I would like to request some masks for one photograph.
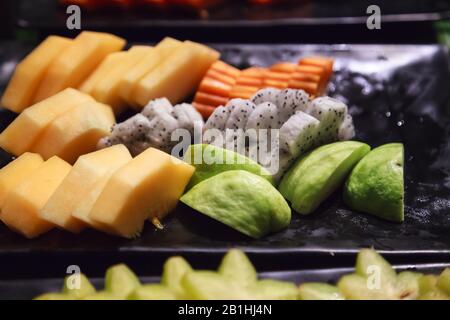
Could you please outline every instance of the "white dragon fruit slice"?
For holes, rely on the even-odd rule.
[[[218,106],[214,111],[208,119],[205,124],[203,128],[205,130],[212,129],[225,130],[225,127],[228,119],[232,110],[229,108],[225,106]]]
[[[177,142],[171,142],[171,133],[178,128],[178,121],[169,114],[162,112],[158,112],[153,118],[150,122],[150,127],[146,134],[147,139],[151,142],[152,145],[166,152],[170,152],[171,147]]]
[[[179,104],[174,106],[171,114],[173,118],[175,118],[178,122],[178,128],[183,129],[187,129],[192,133],[194,129],[194,122],[201,122],[203,125],[203,119],[201,115],[195,109],[192,105],[185,103],[182,104]]]
[[[328,97],[321,97],[313,100],[307,110],[308,113],[320,121],[316,140],[314,145],[318,146],[336,141],[338,140],[339,129],[346,117],[347,113],[347,106],[341,101]]]
[[[306,92],[302,90],[290,89],[285,89],[280,91],[276,99],[276,103],[274,103],[278,106],[279,114],[279,118],[282,123],[286,122],[289,118],[299,111],[305,111],[309,104],[309,96]]]
[[[237,98],[239,99],[233,99],[228,102],[226,106],[232,110],[227,120],[225,127],[229,129],[245,129],[248,120],[252,112],[256,109],[256,105],[250,101]]]
[[[271,88],[265,88],[256,92],[250,100],[256,105],[258,105],[265,102],[270,102],[276,105],[277,101],[277,97],[280,91],[279,89]]]
[[[301,154],[307,151],[312,147],[317,136],[320,123],[317,119],[301,111],[290,117],[287,122],[284,123],[280,130],[280,141],[281,149],[291,154],[292,156],[297,157]]]
[[[265,102],[256,106],[256,108],[249,117],[246,125],[246,129],[279,129],[280,125],[278,118],[278,110],[276,105],[270,102]]]
[[[144,107],[141,113],[145,116],[151,120],[157,113],[162,112],[170,114],[172,111],[173,107],[169,100],[166,98],[159,98],[151,101]]]
[[[355,135],[355,130],[352,116],[349,114],[347,114],[343,122],[339,128],[338,137],[338,139],[342,141],[344,140],[348,140],[352,139]]]

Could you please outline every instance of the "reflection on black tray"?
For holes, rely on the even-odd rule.
[[[109,262],[147,256],[157,260],[178,253],[200,259],[206,253],[214,260],[231,246],[243,247],[256,261],[257,265],[268,264],[280,262],[286,266],[293,265],[297,260],[312,255],[326,255],[330,252],[341,254],[354,252],[359,248],[372,246],[389,254],[398,256],[406,252],[443,255],[446,260],[450,260],[450,164],[448,160],[450,156],[450,103],[448,86],[450,82],[449,59],[448,52],[437,46],[300,46],[217,45],[224,60],[239,67],[254,65],[267,65],[282,60],[295,61],[302,55],[318,53],[335,57],[337,71],[330,87],[330,94],[347,100],[357,128],[357,138],[374,146],[395,141],[405,143],[405,177],[406,197],[405,222],[401,224],[386,222],[375,217],[353,212],[342,204],[340,195],[336,194],[311,215],[304,217],[294,214],[290,227],[286,230],[259,240],[252,240],[237,234],[180,204],[175,212],[167,219],[163,230],[156,230],[148,223],[141,238],[134,240],[118,239],[90,230],[76,236],[56,230],[34,240],[26,240],[10,231],[4,226],[0,226],[0,256],[7,256],[24,262],[23,267],[10,267],[2,263],[0,269],[6,272],[20,272],[20,268],[26,269],[26,263],[40,257],[46,257],[52,261],[56,257],[65,257],[60,263],[70,262],[72,257],[84,262],[92,256]],[[0,118],[3,126],[11,119],[11,114],[2,111]],[[42,273],[49,272],[49,264],[36,266]],[[10,60],[5,55],[2,60],[3,65]],[[4,164],[8,160],[3,153],[2,160]],[[8,53],[8,47],[4,45],[4,51]]]

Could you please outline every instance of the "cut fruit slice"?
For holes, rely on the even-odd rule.
[[[94,287],[89,280],[84,274],[78,273],[70,275],[65,278],[62,293],[67,295],[75,299],[82,299],[86,297],[95,293],[96,291]]]
[[[450,268],[446,268],[439,276],[437,282],[437,287],[448,295],[450,296]]]
[[[49,36],[24,59],[17,66],[1,100],[1,105],[6,108],[14,112],[19,113],[31,105],[38,87],[44,76],[46,71],[50,65],[58,56],[62,51],[70,45],[71,41],[70,39],[57,36]]]
[[[397,276],[395,271],[389,263],[379,254],[375,250],[369,249],[363,249],[358,253],[355,268],[355,272],[360,275],[366,277],[373,275],[375,271],[379,272],[380,281],[382,285],[389,286],[395,285]]]
[[[34,98],[34,102],[39,102],[53,95],[66,88],[70,87],[74,88],[78,87],[107,55],[113,52],[120,51],[124,46],[127,41],[111,34],[95,32],[85,31],[77,36],[66,49],[62,51],[56,60],[51,64],[42,80]]]
[[[154,52],[155,48],[147,46],[133,46],[126,54],[122,60],[108,72],[106,76],[98,82],[94,87],[92,94],[97,101],[110,105],[116,114],[119,114],[126,109],[126,104],[119,94],[119,86],[122,78],[126,75],[129,70],[139,63],[143,59]]]
[[[9,227],[13,230],[22,234],[28,238],[33,238],[52,229],[53,225],[39,217],[39,212],[62,181],[71,169],[69,164],[57,157],[53,157],[45,162],[24,181],[8,193],[4,201],[4,205],[0,214],[0,219]]]
[[[103,60],[100,64],[90,75],[79,87],[80,91],[93,95],[92,94],[95,87],[102,79],[106,78],[109,72],[116,66],[123,61],[127,54],[128,53],[123,51],[121,52],[115,52],[110,54],[105,58]]]
[[[253,265],[248,258],[245,253],[240,250],[236,249],[231,249],[223,258],[221,263],[219,267],[219,273],[223,275],[223,276],[244,286],[249,285],[256,283],[258,277],[257,272]]]
[[[124,264],[120,264],[110,267],[107,271],[105,277],[105,290],[110,293],[117,297],[124,299],[137,288],[141,286],[141,284],[136,274],[125,265]]]
[[[324,283],[305,283],[299,286],[299,299],[302,300],[343,300],[344,298],[340,293],[338,287]]]
[[[385,300],[396,299],[397,297],[390,292],[385,290],[385,288],[380,288],[375,285],[371,286],[366,278],[360,275],[353,274],[343,276],[339,281],[337,286],[339,290],[343,296],[347,299],[352,300]]]
[[[162,285],[156,284],[149,284],[140,287],[136,289],[128,296],[127,300],[177,300],[176,294],[169,288]]]
[[[70,163],[74,163],[80,155],[95,151],[99,139],[109,134],[111,129],[115,122],[114,114],[109,106],[96,102],[87,102],[72,109],[56,118],[47,128],[32,148],[33,151],[42,155],[45,160],[52,156],[56,155]]]
[[[127,102],[133,104],[134,89],[141,79],[145,77],[145,75],[149,73],[173,52],[181,46],[182,42],[172,38],[166,37],[157,45],[153,51],[140,61],[123,76],[119,85],[119,92],[122,99]]]
[[[128,238],[136,237],[141,232],[146,219],[161,219],[171,211],[176,205],[195,169],[191,166],[157,149],[149,148],[128,163],[113,174],[95,204],[90,214],[90,218],[106,226],[115,234]],[[121,190],[120,194],[116,190]]]
[[[272,184],[275,184],[269,171],[261,166],[256,162],[244,156],[232,151],[206,144],[196,144],[194,145],[190,145],[185,154],[184,160],[188,163],[194,165],[196,169],[188,185],[188,189],[209,178],[222,172],[233,170],[244,170],[260,176]]]
[[[285,198],[291,201],[293,209],[297,212],[303,214],[308,214],[312,212],[331,194],[341,185],[342,185],[354,166],[370,151],[370,147],[366,144],[354,141],[346,141],[329,144],[318,148],[299,159],[292,167],[280,184],[279,189]]]
[[[220,173],[197,184],[181,198],[182,202],[196,210],[242,233],[254,238],[260,238],[270,233],[278,231],[285,228],[289,225],[291,218],[291,212],[288,205],[280,193],[266,180],[259,176],[243,170],[233,170]]]
[[[187,299],[187,294],[181,284],[183,277],[189,272],[193,271],[193,270],[187,261],[181,257],[170,257],[165,263],[163,268],[163,272],[161,280],[161,284],[165,286],[171,290],[175,294],[178,299]]]
[[[298,288],[294,283],[283,281],[267,279],[259,281],[252,286],[248,288],[252,298],[254,297],[258,299],[267,300],[298,300]]]
[[[399,298],[403,300],[416,300],[420,293],[419,283],[419,279],[423,276],[421,273],[406,271],[402,271],[397,276],[397,283],[396,285],[399,292]]]
[[[48,293],[37,296],[32,300],[47,300],[51,301],[52,300],[56,301],[65,300],[74,300],[74,298],[68,295],[61,293]]]
[[[173,104],[179,103],[197,88],[202,78],[212,63],[218,60],[219,56],[218,52],[197,43],[186,41],[160,64],[143,78],[138,84],[134,92],[134,99],[140,106],[144,106],[150,101],[157,98],[165,97]]]
[[[7,194],[22,182],[40,166],[42,165],[44,161],[40,155],[31,153],[25,153],[1,169],[0,170],[0,211],[2,207]]]
[[[356,210],[367,213],[372,214],[384,219],[396,222],[402,222],[404,219],[404,193],[403,170],[403,145],[399,143],[391,143],[375,148],[360,161],[353,170],[349,178],[346,183],[344,191],[344,200],[347,205]]]
[[[82,300],[87,300],[96,301],[105,300],[109,301],[116,300],[121,300],[120,298],[108,292],[104,291],[100,291],[84,297]]]
[[[69,88],[47,99],[28,108],[17,117],[0,135],[0,147],[8,152],[18,156],[31,149],[32,145],[36,142],[48,126],[54,119],[80,104],[90,101],[95,101],[90,96],[73,89]]]
[[[85,221],[77,218],[74,214],[80,206],[85,206],[87,200],[92,206],[91,193],[98,193],[101,191],[96,190],[97,184],[104,176],[109,176],[116,170],[131,160],[132,158],[127,148],[123,145],[116,145],[111,147],[84,155],[80,156],[67,176],[50,198],[44,207],[39,213],[41,218],[50,222],[63,229],[76,233],[80,232],[86,225]]]
[[[241,289],[238,284],[229,281],[221,275],[215,272],[209,271],[194,271],[186,274],[182,281],[182,285],[188,295],[188,300],[233,300],[250,299],[250,297],[246,291]]]

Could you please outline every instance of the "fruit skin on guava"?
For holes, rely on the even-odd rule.
[[[210,217],[223,223],[236,230],[253,238],[260,238],[268,234],[284,229],[289,225],[291,218],[291,211],[289,206],[281,194],[265,179],[259,176],[243,170],[233,170],[220,173],[195,185],[191,190],[181,197],[181,201],[192,208]]]
[[[235,152],[208,144],[196,144],[194,145],[190,145],[185,154],[184,161],[194,166],[196,169],[187,187],[187,191],[200,182],[209,178],[222,172],[233,170],[244,170],[260,176],[272,184],[274,184],[274,180],[269,171],[251,159]]]
[[[320,147],[308,153],[296,162],[283,178],[279,186],[279,189],[283,196],[290,201],[292,206],[295,211],[301,214],[308,214],[312,212],[332,193],[343,183],[353,168],[370,150],[370,146],[361,142],[353,141],[345,141],[328,144]]]
[[[346,183],[344,190],[344,200],[347,205],[355,210],[375,215],[384,219],[395,222],[402,222],[404,219],[404,180],[403,176],[404,154],[403,144],[399,143],[391,143],[380,146],[374,149],[368,154],[356,165]]]

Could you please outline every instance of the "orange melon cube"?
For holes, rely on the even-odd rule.
[[[68,89],[63,90],[59,93],[28,108],[19,115],[0,135],[0,147],[8,152],[18,156],[31,149],[32,145],[39,139],[45,130],[54,119],[80,104],[90,101],[94,101],[93,98],[74,89]]]
[[[104,225],[117,235],[127,238],[135,237],[141,233],[145,221],[150,218],[161,219],[175,207],[194,171],[194,167],[157,149],[149,148],[129,162],[112,175],[97,200],[90,214],[90,218]]]
[[[46,159],[56,155],[70,163],[74,163],[80,155],[86,154],[95,150],[99,139],[109,134],[111,128],[115,122],[114,114],[109,106],[94,101],[82,104],[57,117],[52,123],[50,123],[45,131],[32,147],[33,152],[39,153]]]
[[[49,67],[41,82],[34,99],[35,103],[41,101],[53,95],[66,88],[70,87],[75,88],[79,86],[108,54],[121,50],[125,44],[125,40],[116,36],[105,33],[84,31],[79,34],[66,49],[61,52],[59,56]]]
[[[40,155],[31,153],[24,153],[19,157],[14,160],[1,169],[0,170],[0,210],[4,203],[7,193],[13,189],[19,184],[23,181],[41,165],[42,165],[44,161]]]
[[[6,108],[14,112],[19,113],[31,105],[32,105],[33,99],[38,87],[51,63],[57,58],[62,51],[68,47],[72,40],[67,38],[56,36],[49,36],[27,56],[18,64],[8,85],[1,100],[1,105]]]
[[[0,219],[10,228],[28,238],[33,238],[48,231],[54,227],[52,224],[44,220],[39,217],[39,212],[62,181],[69,172],[71,167],[68,163],[57,157],[52,157],[40,166],[24,181],[9,192],[6,197],[0,215]]]
[[[116,145],[111,147],[84,155],[79,157],[69,173],[47,202],[43,209],[39,212],[39,216],[43,219],[61,228],[72,232],[77,233],[84,229],[87,225],[85,221],[77,218],[74,213],[79,206],[85,202],[89,201],[89,197],[92,192],[96,193],[97,182],[106,175],[110,174],[131,160],[132,158],[127,148],[123,145]]]

